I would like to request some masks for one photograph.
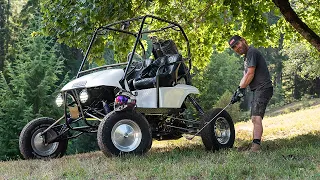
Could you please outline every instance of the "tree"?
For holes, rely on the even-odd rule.
[[[8,23],[9,9],[10,7],[8,3],[4,0],[0,0],[0,71],[2,71],[4,66],[5,57],[8,49],[8,40],[9,36],[8,27]]]
[[[13,56],[14,62],[8,62],[5,74],[1,73],[0,80],[0,137],[0,159],[4,159],[8,157],[14,158],[19,154],[18,145],[19,134],[26,123],[36,117],[43,116],[48,116],[57,118],[61,113],[53,102],[58,89],[60,80],[57,76],[62,73],[64,59],[60,56],[57,50],[57,45],[53,38],[36,35],[32,37],[32,32],[39,30],[39,16],[34,16],[34,19],[29,19],[28,28],[20,27],[19,36],[20,41],[15,43],[15,51],[12,56]]]
[[[314,49],[310,49],[309,47],[302,43],[293,44],[290,48],[286,48],[281,52],[289,58],[284,63],[284,76],[285,88],[289,96],[294,96],[292,97],[296,99],[300,99],[304,94],[316,95],[315,94],[319,95],[319,89],[316,88],[317,84],[316,85],[320,72],[320,58],[314,58],[314,54],[316,53]]]
[[[83,48],[88,42],[89,37],[94,28],[114,21],[133,17],[146,14],[152,14],[182,23],[190,40],[193,54],[195,61],[195,66],[204,66],[208,61],[214,44],[219,50],[223,50],[227,45],[226,41],[234,34],[238,33],[246,37],[249,42],[253,42],[257,46],[275,46],[278,44],[280,32],[285,33],[285,44],[289,44],[288,40],[292,40],[297,35],[285,20],[281,16],[278,8],[284,13],[283,9],[289,9],[291,3],[283,3],[283,1],[266,1],[262,0],[254,1],[243,0],[235,1],[228,0],[208,1],[184,1],[180,0],[176,1],[163,0],[155,1],[110,1],[101,3],[97,1],[54,1],[44,0],[42,6],[42,10],[44,14],[45,32],[52,35],[56,35],[60,41],[65,42],[69,45]],[[306,1],[294,0],[292,2],[296,10],[299,14],[300,20],[306,20],[315,31],[319,33],[319,13],[317,13],[317,7],[319,7],[319,1]],[[278,20],[276,24],[269,22],[267,16],[271,11],[278,16]],[[317,39],[317,36],[309,36],[312,40]],[[292,22],[298,21],[298,18],[293,18]],[[305,12],[309,12],[310,18]]]
[[[274,3],[280,10],[287,22],[289,22],[306,40],[320,52],[320,37],[304,22],[302,20],[294,10],[291,6],[289,0],[272,0]],[[304,6],[305,7],[301,6],[299,7],[307,11],[308,16],[316,16],[316,22],[319,17],[318,9],[315,7],[319,7],[319,1],[312,1],[306,0],[308,1],[304,1],[298,2],[300,1],[294,1],[294,5],[298,6],[301,5],[306,5]],[[314,23],[314,26],[319,25],[318,23]],[[305,6],[311,6],[311,8],[308,8]],[[318,30],[320,29],[316,28],[314,29]]]
[[[204,72],[199,72],[195,78],[193,78],[194,85],[199,88],[200,93],[201,91],[200,98],[201,106],[206,110],[210,109],[217,103],[220,98],[226,91],[233,92],[237,89],[242,76],[242,69],[243,65],[241,63],[238,58],[233,55],[229,55],[227,52],[221,53],[216,52],[211,56],[211,60],[207,67],[202,71]]]
[[[283,65],[287,59],[287,57],[282,53],[281,52],[283,49],[283,34],[281,34],[278,47],[274,48],[273,47],[263,48],[259,48],[260,52],[261,51],[265,58],[267,62],[270,73],[274,88],[274,93],[270,101],[270,104],[277,104],[284,103],[285,98],[284,94],[283,85]]]

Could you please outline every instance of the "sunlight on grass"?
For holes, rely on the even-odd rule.
[[[196,136],[193,140],[188,140],[185,138],[184,137],[177,140],[162,141],[158,141],[154,140],[152,146],[151,152],[163,152],[170,151],[177,148],[183,147],[187,147],[198,146],[202,145],[201,137]]]
[[[263,140],[283,139],[286,138],[293,137],[304,134],[320,131],[320,105],[317,105],[305,110],[301,110],[287,114],[281,115],[274,117],[268,117],[264,118],[263,122],[264,130]],[[236,137],[242,139],[247,139],[249,134],[251,138],[252,130],[252,125],[251,120],[247,122],[243,122],[235,124],[237,134]]]
[[[54,159],[45,161],[39,160],[0,161],[0,179],[110,179],[320,179],[320,104],[311,108],[273,117],[267,117],[263,120],[264,130],[262,152],[255,154],[250,153],[246,151],[239,151],[238,148],[250,145],[252,133],[252,125],[251,121],[245,122],[240,122],[235,125],[236,133],[236,137],[235,148],[214,152],[206,151],[199,136],[190,141],[183,137],[177,140],[165,141],[158,141],[154,140],[151,150],[146,154],[142,156],[130,155],[118,157],[107,157],[100,151],[88,153],[66,156],[60,159]]]

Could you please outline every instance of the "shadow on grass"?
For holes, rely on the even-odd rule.
[[[122,160],[129,159],[136,157],[141,157],[146,156],[147,159],[152,160],[152,159],[156,160],[165,161],[169,160],[174,162],[182,160],[192,160],[200,158],[209,155],[208,157],[214,156],[218,157],[222,154],[227,153],[230,151],[244,151],[249,149],[252,143],[247,140],[236,139],[238,145],[231,149],[223,149],[215,152],[211,151],[207,151],[201,141],[197,141],[196,143],[184,144],[177,145],[169,142],[167,146],[161,147],[152,147],[148,153],[141,156],[132,154],[120,156]],[[277,151],[286,151],[292,149],[298,148],[303,150],[304,147],[312,148],[316,149],[320,149],[320,130],[312,133],[296,136],[291,138],[270,140],[263,141],[262,150],[265,153]],[[103,153],[96,153],[92,156],[103,156]],[[113,158],[120,158],[118,157],[110,157]]]
[[[266,152],[270,152],[295,148],[311,147],[318,148],[320,149],[320,131],[316,131],[311,133],[300,135],[294,137],[282,139],[267,140],[262,142],[262,151]],[[186,145],[183,145],[179,146],[175,145],[172,147],[160,147],[154,148],[148,153],[151,154],[176,154],[174,155],[181,153],[186,155],[191,154],[189,155],[194,155],[198,153],[202,154],[200,153],[208,152],[212,153],[212,151],[206,151],[204,145],[202,144],[190,144]],[[236,139],[235,148],[234,146],[233,150],[243,151],[248,150],[251,146],[251,141],[246,140]],[[218,152],[225,151],[227,150],[219,150],[221,151],[216,151]]]
[[[121,161],[132,161],[132,159],[136,159],[136,158],[142,161],[156,162],[171,163],[178,163],[184,161],[193,161],[196,159],[200,159],[208,152],[212,153],[212,151],[206,151],[204,146],[201,144],[189,144],[187,145],[183,145],[179,146],[175,145],[166,147],[152,147],[152,148],[148,153],[140,155],[128,154],[120,156],[121,157]],[[118,158],[120,157],[116,157],[114,158]]]
[[[264,141],[263,144],[263,150],[268,151],[274,151],[284,149],[294,148],[311,147],[320,148],[320,131],[316,131],[316,132],[300,135],[290,138],[283,139],[279,139]]]
[[[277,139],[271,140],[267,140],[262,142],[262,151],[271,151],[269,152],[276,151],[286,149],[294,148],[309,147],[313,147],[320,148],[320,131],[316,131],[311,133],[295,136],[290,138]],[[251,145],[251,141],[237,138],[236,141],[237,147],[238,151],[245,151],[250,149]]]

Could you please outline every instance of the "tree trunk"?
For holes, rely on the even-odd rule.
[[[283,48],[284,34],[282,33],[280,33],[279,45],[277,49],[277,50],[276,54],[277,52],[276,58],[277,60],[275,64],[276,67],[275,67],[277,74],[276,73],[276,78],[275,83],[277,86],[281,84],[282,87],[282,77],[283,73],[282,75],[283,67],[283,59],[285,58],[280,52]]]
[[[5,57],[5,53],[6,39],[6,29],[5,24],[6,26],[6,8],[4,0],[0,0],[0,71],[4,70],[3,69]]]
[[[288,22],[312,45],[320,52],[320,37],[314,32],[302,21],[291,7],[289,1],[290,0],[272,0],[274,4],[278,7],[286,20]]]
[[[293,98],[295,99],[299,99],[300,98],[299,93],[298,80],[298,76],[296,73],[294,76],[294,80],[293,83],[294,81],[293,90]]]
[[[11,41],[10,30],[9,28],[10,26],[9,22],[10,23],[9,19],[10,13],[11,3],[10,5],[10,0],[7,1],[6,14],[5,12],[6,16],[5,14],[6,18],[5,22],[6,30],[6,34],[5,38],[6,36],[5,52],[6,56],[8,54],[10,39]]]
[[[316,81],[315,90],[317,97],[320,97],[320,78],[317,78]]]

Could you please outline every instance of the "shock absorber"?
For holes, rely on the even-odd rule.
[[[200,114],[202,117],[204,114],[204,112],[200,105],[198,104],[194,98],[189,95],[187,97],[189,101],[193,104],[196,109]]]

